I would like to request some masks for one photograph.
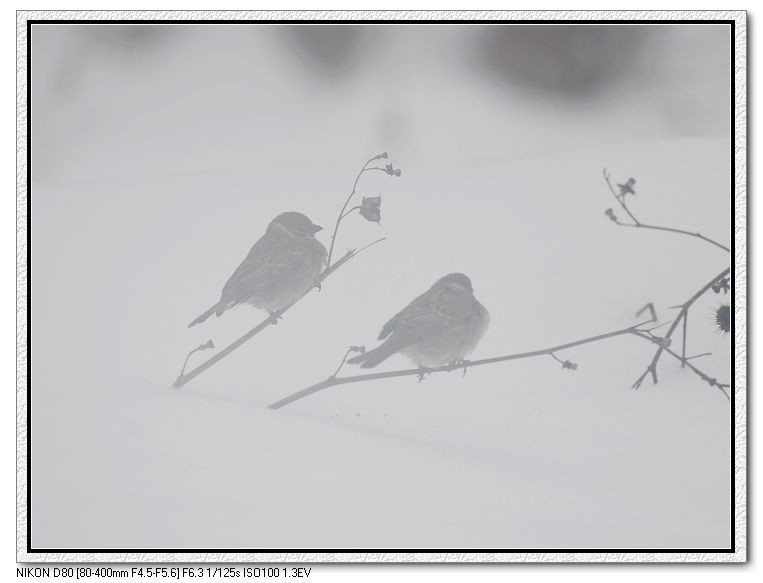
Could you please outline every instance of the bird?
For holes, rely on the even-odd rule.
[[[470,279],[462,273],[452,273],[440,278],[425,292],[417,297],[384,325],[377,340],[386,340],[378,347],[347,360],[352,364],[358,364],[363,368],[373,368],[394,354],[401,353],[407,356],[421,369],[462,362],[465,356],[474,349],[485,332],[490,320],[489,313],[482,304],[475,299]]]
[[[322,228],[300,212],[285,212],[275,217],[269,224],[264,235],[254,243],[247,255],[226,282],[219,301],[189,324],[189,328],[204,321],[214,313],[219,317],[223,312],[245,302],[272,314],[297,300],[312,287],[319,284],[319,277],[327,260],[327,251],[323,244],[314,237]]]

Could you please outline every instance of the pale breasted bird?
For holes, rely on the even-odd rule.
[[[475,299],[470,279],[462,273],[452,273],[441,278],[428,290],[415,299],[385,324],[378,338],[385,341],[378,347],[348,360],[349,363],[358,364],[365,369],[374,367],[395,353],[402,353],[420,367],[427,368],[460,362],[474,349],[486,330],[489,322],[489,315],[486,309]]]
[[[327,250],[315,237],[315,233],[322,229],[303,214],[296,212],[284,212],[270,222],[264,235],[254,244],[245,258],[226,282],[219,301],[189,324],[188,328],[204,321],[214,312],[218,317],[225,311],[242,303],[247,303],[272,313],[296,301],[313,286],[319,284],[319,278],[327,259]]]

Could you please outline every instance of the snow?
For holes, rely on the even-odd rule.
[[[34,28],[32,232],[32,544],[34,548],[251,549],[704,549],[729,547],[731,535],[731,408],[724,396],[665,354],[658,365],[659,384],[630,389],[654,355],[654,346],[636,338],[617,338],[558,353],[579,365],[571,372],[546,356],[431,376],[421,383],[410,377],[333,387],[274,412],[266,405],[331,375],[349,344],[374,345],[382,323],[446,272],[464,271],[491,315],[491,327],[471,357],[481,358],[544,348],[633,325],[636,310],[653,301],[660,322],[729,264],[728,253],[692,237],[616,226],[603,213],[609,207],[625,220],[601,175],[607,167],[614,183],[637,179],[631,210],[645,223],[687,229],[730,245],[730,136],[728,129],[728,42],[723,29],[683,27],[664,33],[661,59],[647,59],[637,75],[588,100],[537,99],[494,83],[459,53],[459,28],[428,33],[415,27],[390,28],[358,57],[363,66],[328,81],[274,29],[237,26],[184,28],[140,50],[93,50],[94,39],[75,26]],[[171,388],[188,350],[212,338],[218,350],[257,324],[266,314],[243,306],[188,330],[187,323],[217,300],[223,283],[276,213],[297,209],[325,228],[319,235],[324,244],[362,163],[383,150],[403,173],[399,179],[375,171],[361,177],[359,195],[382,195],[381,228],[352,215],[342,225],[334,256],[383,236],[387,239],[347,263],[274,325],[180,390]],[[708,293],[689,312],[688,354],[713,353],[691,362],[723,383],[731,379],[730,338],[713,330],[713,311],[729,297]],[[378,369],[409,368],[404,357],[394,356]],[[193,354],[191,368],[213,353]]]

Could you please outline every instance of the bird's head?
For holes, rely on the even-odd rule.
[[[297,212],[286,212],[279,215],[270,223],[269,227],[290,235],[305,236],[312,237],[323,228],[315,224],[304,214]]]
[[[434,284],[433,288],[438,289],[445,289],[452,292],[473,295],[473,289],[470,279],[465,275],[461,273],[451,273],[441,278]]]

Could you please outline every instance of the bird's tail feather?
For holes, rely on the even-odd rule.
[[[218,310],[219,310],[223,307],[218,303],[217,303],[194,320],[187,326],[190,328],[196,324],[204,322],[205,320]],[[222,313],[222,311],[219,312]]]
[[[403,347],[396,342],[394,342],[394,338],[391,338],[376,348],[352,358],[346,361],[351,364],[359,364],[363,368],[373,368],[397,352]]]

